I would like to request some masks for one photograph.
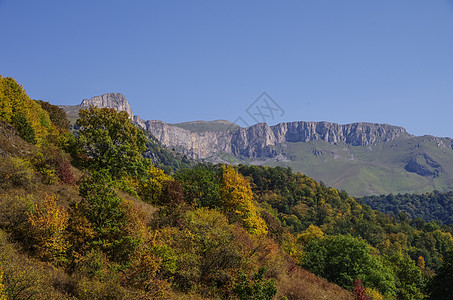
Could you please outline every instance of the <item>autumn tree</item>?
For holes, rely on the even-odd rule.
[[[266,234],[268,229],[264,221],[260,216],[253,202],[253,193],[249,182],[231,166],[222,166],[222,183],[220,191],[223,209],[228,212],[239,217],[245,227],[250,233],[257,234]]]
[[[51,122],[57,127],[61,129],[65,129],[69,131],[70,123],[64,110],[60,107],[56,105],[53,105],[48,102],[41,100],[37,100],[37,101],[41,106],[49,115]]]
[[[28,96],[22,86],[16,82],[13,78],[0,76],[0,119],[14,125],[19,132],[22,138],[31,143],[41,145],[46,138],[54,129],[48,113],[35,101]]]
[[[98,108],[91,106],[87,109],[82,109],[78,112],[80,117],[77,121],[77,124],[80,128],[78,135],[76,156],[83,165],[94,170],[106,169],[114,177],[122,176],[125,172],[131,176],[143,176],[146,170],[147,160],[143,159],[142,154],[146,149],[145,145],[146,139],[142,131],[132,124],[126,112],[122,111],[118,112],[113,109],[107,108]]]
[[[7,299],[5,294],[4,291],[5,287],[3,283],[3,273],[4,273],[2,268],[0,265],[0,300],[5,300]]]
[[[145,201],[153,204],[160,205],[163,195],[165,182],[173,180],[170,175],[165,174],[163,170],[158,168],[152,165],[148,169],[146,179],[140,180],[138,187],[138,193],[141,198]]]
[[[31,236],[33,242],[33,247],[40,258],[45,260],[56,261],[62,261],[66,251],[69,247],[69,243],[64,235],[68,224],[68,215],[65,210],[56,204],[56,196],[46,194],[42,202],[35,203],[34,212],[28,212],[28,221],[30,225],[30,230],[28,234]]]

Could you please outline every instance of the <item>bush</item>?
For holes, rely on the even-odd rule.
[[[234,293],[237,295],[240,300],[271,300],[277,292],[277,289],[273,280],[266,280],[264,277],[264,273],[266,268],[262,267],[258,272],[253,275],[251,280],[249,280],[247,275],[242,272],[239,273],[238,280],[234,289]]]
[[[21,187],[29,190],[35,187],[37,180],[35,173],[32,166],[29,161],[16,157],[6,157],[4,158],[0,158],[0,186],[4,188],[17,187]]]
[[[0,197],[0,227],[7,229],[13,232],[17,232],[22,225],[27,222],[27,217],[26,212],[32,207],[33,203],[31,195],[22,196],[10,194],[2,194]]]

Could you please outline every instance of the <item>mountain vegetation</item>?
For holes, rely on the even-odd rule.
[[[405,214],[410,218],[420,223],[418,226],[424,226],[423,223],[437,221],[443,224],[449,225],[453,224],[453,192],[446,192],[432,191],[434,192],[422,194],[393,194],[374,196],[361,197],[359,200],[375,209],[391,215],[396,216],[401,213]]]
[[[164,171],[143,154],[151,151],[145,133],[132,126],[126,114],[107,108],[88,107],[80,112],[77,135],[73,135],[63,126],[67,122],[55,107],[44,106],[28,97],[14,79],[6,78],[0,94],[0,199],[0,299],[426,299],[447,299],[452,285],[451,266],[453,239],[451,226],[426,221],[422,226],[405,214],[387,215],[357,201],[346,193],[327,186],[289,168],[240,165],[236,166],[204,164],[179,165]],[[5,104],[21,100],[35,110],[18,112]],[[22,113],[23,121],[14,123],[14,116]],[[31,120],[41,118],[50,122],[37,123]],[[34,139],[29,138],[34,130]]]

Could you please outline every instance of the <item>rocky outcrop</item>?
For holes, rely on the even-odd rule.
[[[126,98],[121,93],[110,93],[83,100],[81,106],[94,105],[98,107],[106,107],[113,108],[119,111],[126,111],[131,118],[133,123],[147,130],[164,146],[174,148],[196,159],[203,159],[221,152],[231,154],[238,157],[261,158],[271,158],[278,155],[272,146],[289,142],[306,142],[320,140],[333,144],[343,143],[355,146],[369,146],[379,142],[391,141],[397,138],[410,136],[404,128],[385,124],[364,123],[340,124],[325,122],[306,122],[302,121],[283,123],[272,126],[262,123],[245,128],[226,130],[217,130],[197,132],[155,120],[144,121],[138,116],[134,116]]]
[[[84,99],[81,104],[81,107],[87,107],[93,105],[99,108],[103,108],[105,107],[112,108],[118,111],[126,111],[131,119],[133,118],[133,114],[129,104],[125,96],[120,93],[109,93],[93,97],[90,99]]]
[[[262,123],[230,132],[226,131],[212,131],[197,133],[173,126],[161,121],[145,121],[145,128],[149,131],[165,146],[178,148],[194,158],[200,159],[208,157],[219,152],[225,152],[237,156],[243,156],[252,158],[261,157],[272,157],[278,154],[270,146],[288,142],[307,142],[315,140],[322,140],[329,143],[335,144],[340,142],[355,146],[368,146],[380,142],[390,141],[400,137],[411,137],[404,128],[385,124],[357,123],[343,125],[326,122],[296,122],[282,123],[272,126]]]

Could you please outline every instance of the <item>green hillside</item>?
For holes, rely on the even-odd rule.
[[[391,193],[423,193],[435,190],[446,191],[453,189],[453,157],[452,140],[448,138],[437,138],[428,136],[398,139],[388,142],[380,142],[371,146],[353,146],[340,143],[335,145],[322,141],[317,141],[290,143],[274,146],[277,153],[283,154],[283,159],[277,160],[253,160],[244,158],[244,163],[255,164],[262,164],[270,166],[288,166],[328,185],[339,189],[343,189],[355,196],[373,195]]]
[[[217,131],[231,131],[240,128],[240,126],[232,122],[225,120],[217,120],[213,121],[192,121],[188,122],[178,123],[168,124],[170,125],[182,128],[194,132]]]

